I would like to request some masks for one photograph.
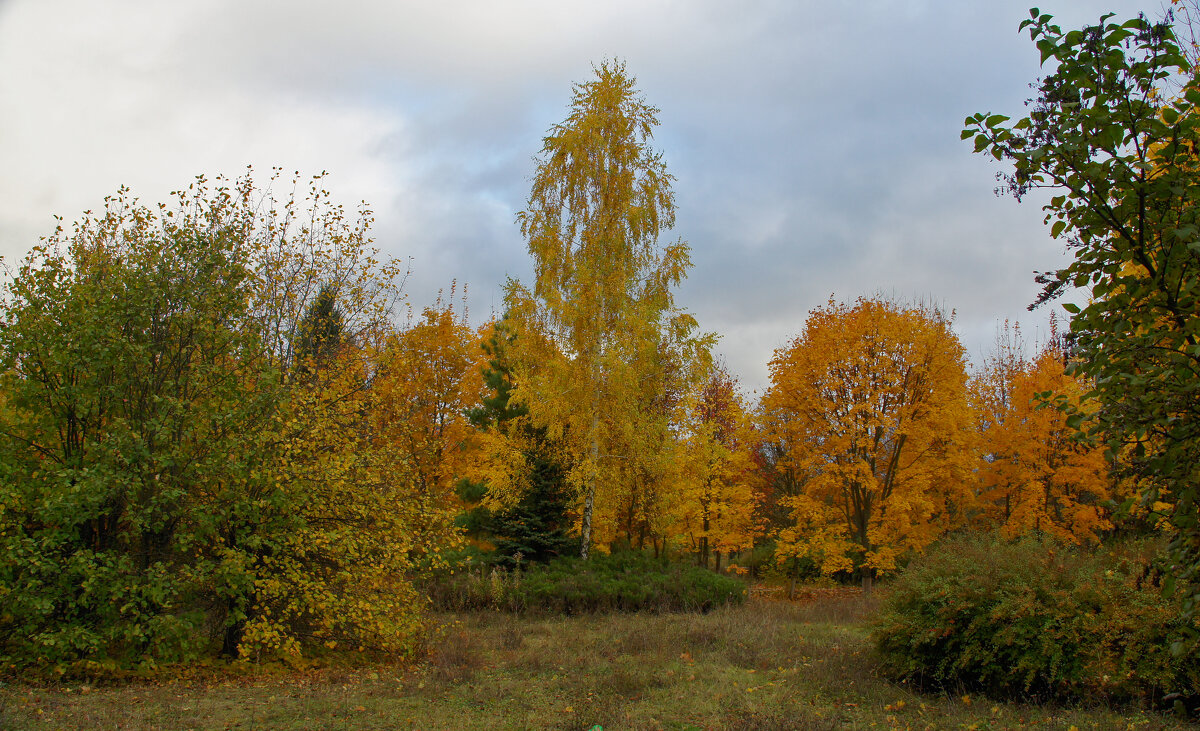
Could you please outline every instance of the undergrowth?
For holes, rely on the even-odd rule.
[[[970,689],[1004,700],[1104,701],[1193,709],[1200,687],[1200,661],[1194,643],[1183,641],[1197,626],[1182,619],[1178,602],[1165,598],[1154,562],[1155,546],[1144,543],[1128,543],[1092,551],[1032,538],[1014,542],[979,536],[950,540],[912,564],[891,587],[873,634],[885,673],[933,689]]]
[[[559,558],[547,564],[536,564],[516,571],[493,567],[462,571],[430,581],[427,591],[435,608],[450,611],[489,609],[519,613],[576,615],[581,613],[636,612],[707,611],[726,604],[741,604],[747,596],[747,587],[743,581],[694,566],[672,563],[636,552],[625,552],[583,560],[579,558]]]

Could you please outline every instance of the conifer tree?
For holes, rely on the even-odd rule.
[[[545,429],[529,424],[527,409],[511,400],[513,387],[512,370],[508,353],[513,336],[504,319],[494,324],[492,335],[481,345],[490,358],[483,371],[485,385],[491,394],[483,397],[480,407],[468,411],[468,417],[476,427],[499,432],[520,450],[524,458],[524,474],[519,481],[526,487],[516,503],[500,508],[476,527],[491,534],[499,563],[544,562],[569,552],[570,543],[566,483],[567,468],[562,462],[561,454],[547,438]]]

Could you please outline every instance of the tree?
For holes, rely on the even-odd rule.
[[[675,536],[673,506],[676,501],[681,475],[687,472],[687,449],[681,437],[689,417],[690,397],[699,384],[706,360],[690,350],[688,341],[660,335],[659,345],[651,358],[647,359],[638,383],[627,392],[634,405],[614,434],[609,449],[619,455],[637,455],[612,460],[602,492],[603,500],[595,515],[594,534],[599,542],[607,542],[611,548],[631,547],[641,551],[650,542],[658,556]]]
[[[325,284],[320,289],[298,324],[298,341],[295,347],[297,367],[301,372],[307,372],[327,364],[346,342],[345,319],[337,303],[337,289],[335,285]]]
[[[1009,538],[1037,531],[1072,543],[1099,541],[1099,532],[1112,528],[1106,505],[1113,498],[1108,464],[1102,449],[1076,440],[1077,430],[1067,425],[1066,414],[1042,399],[1045,394],[1057,393],[1074,409],[1086,387],[1066,372],[1068,356],[1059,338],[1053,338],[1031,362],[1025,358],[1018,342],[1005,342],[971,383],[986,457],[979,469],[980,503],[987,519]]]
[[[193,210],[177,225],[136,204],[123,188],[99,216],[87,216],[69,233],[61,228],[28,256],[5,292],[0,343],[6,409],[2,432],[0,591],[7,608],[0,622],[0,655],[21,664],[39,656],[56,663],[87,657],[179,659],[197,651],[198,618],[190,597],[210,579],[178,571],[177,556],[204,531],[197,482],[243,484],[253,479],[235,456],[255,449],[254,435],[271,422],[271,405],[243,398],[244,379],[265,374],[238,355],[257,346],[252,332],[241,329],[248,318],[247,286],[252,276],[221,210]]]
[[[719,569],[721,552],[729,553],[751,547],[760,530],[756,521],[758,469],[751,452],[758,443],[751,419],[736,380],[724,366],[714,366],[708,378],[689,401],[689,418],[684,422],[677,495],[679,528],[685,534],[701,565],[708,568],[713,551],[717,556],[716,564]]]
[[[491,535],[498,563],[545,562],[566,553],[575,542],[569,537],[568,496],[565,483],[568,467],[563,464],[563,451],[546,437],[546,429],[532,426],[526,408],[512,402],[511,396],[514,385],[509,351],[514,336],[505,318],[493,324],[491,335],[481,343],[489,361],[483,371],[484,382],[490,394],[483,397],[480,405],[466,412],[471,423],[485,434],[483,450],[483,462],[489,462],[494,456],[494,470],[484,470],[480,477],[479,510],[487,511],[482,529]],[[501,482],[494,490],[491,480]]]
[[[207,650],[213,632],[225,653],[246,658],[299,653],[303,643],[343,642],[390,651],[412,650],[420,606],[409,582],[409,549],[427,536],[414,535],[407,466],[373,444],[364,417],[376,408],[367,389],[371,336],[386,330],[388,305],[398,296],[391,266],[374,264],[364,222],[350,223],[320,195],[290,197],[280,209],[246,177],[231,185],[199,179],[170,205],[147,209],[122,190],[99,215],[87,214],[69,231],[60,228],[27,258],[0,301],[0,371],[4,408],[0,415],[0,568],[0,656],[9,665],[52,664],[65,671],[191,658]],[[300,314],[311,309],[316,269],[334,260],[346,265],[322,270],[347,286],[334,309],[343,311],[355,346],[330,354],[319,379],[290,379]],[[291,230],[301,243],[290,246],[287,222],[301,210],[312,223]]]
[[[936,309],[861,298],[852,306],[831,302],[810,312],[803,332],[770,360],[771,382],[762,402],[767,436],[785,446],[785,459],[800,477],[800,494],[789,500],[795,524],[781,532],[777,557],[810,556],[828,573],[861,568],[864,588],[869,590],[874,575],[893,570],[901,554],[922,549],[940,534],[963,521],[971,498],[969,488],[973,459],[963,350],[946,316]]]
[[[468,325],[465,314],[440,300],[434,306],[425,308],[417,321],[389,338],[384,349],[375,359],[371,390],[380,407],[372,415],[372,426],[380,447],[401,454],[414,487],[410,499],[424,505],[425,531],[430,537],[430,554],[438,543],[432,536],[449,533],[450,520],[459,507],[455,489],[459,479],[468,473],[477,448],[477,433],[466,413],[480,402],[483,394],[482,369],[483,361],[479,334]]]
[[[1052,237],[1065,237],[1075,257],[1065,268],[1039,276],[1045,287],[1040,304],[1072,288],[1083,288],[1090,296],[1086,306],[1063,305],[1072,314],[1070,335],[1075,356],[1069,371],[1090,383],[1081,407],[1070,412],[1069,424],[1081,426],[1090,438],[1102,440],[1140,475],[1145,506],[1163,498],[1171,503],[1173,577],[1191,582],[1187,611],[1195,612],[1200,592],[1200,517],[1197,513],[1200,481],[1200,238],[1200,191],[1196,153],[1200,138],[1200,82],[1176,44],[1171,26],[1138,17],[1117,25],[1104,15],[1098,25],[1065,32],[1036,9],[1022,24],[1053,69],[1041,82],[1031,113],[1013,124],[1002,114],[976,114],[967,118],[963,138],[972,138],[976,149],[1013,165],[1007,188],[1019,198],[1035,187],[1055,192],[1044,208]]]
[[[622,63],[606,62],[595,69],[595,79],[575,86],[571,114],[546,136],[526,209],[517,216],[537,270],[532,292],[513,280],[508,283],[506,302],[517,333],[514,400],[528,408],[533,423],[547,428],[549,438],[568,444],[573,466],[569,479],[581,502],[581,555],[590,553],[597,488],[618,466],[627,468],[649,455],[638,449],[638,436],[664,417],[638,407],[646,374],[654,370],[662,340],[686,343],[689,357],[700,356],[710,339],[693,337],[695,319],[674,309],[671,287],[681,281],[690,263],[688,248],[681,240],[660,249],[658,235],[673,226],[675,209],[670,177],[660,154],[650,146],[657,110],[645,103]]]

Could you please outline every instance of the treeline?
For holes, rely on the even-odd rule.
[[[352,215],[329,203],[317,177],[306,193],[276,201],[246,177],[233,182],[198,180],[172,203],[151,210],[122,192],[34,250],[6,287],[2,314],[3,398],[0,422],[4,491],[0,511],[0,645],[10,669],[33,665],[79,672],[185,660],[213,652],[255,659],[339,647],[404,653],[414,648],[429,579],[473,561],[511,568],[582,553],[589,547],[638,549],[719,569],[758,551],[757,562],[837,573],[885,573],[948,529],[988,524],[1094,541],[1107,524],[1110,482],[1100,457],[1066,438],[1062,414],[1034,409],[1033,392],[1051,388],[1072,394],[1057,345],[1026,363],[1015,343],[971,381],[951,323],[934,310],[874,300],[815,310],[802,335],[772,361],[772,388],[754,405],[677,312],[613,333],[586,367],[528,313],[472,328],[450,298],[404,318],[401,269],[371,248],[366,209]],[[562,392],[558,401],[536,392],[539,380]],[[1017,451],[1037,446],[1041,462]],[[980,444],[995,445],[981,462]]]

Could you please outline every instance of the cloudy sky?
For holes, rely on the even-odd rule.
[[[125,0],[0,0],[0,253],[11,266],[54,227],[56,213],[69,222],[124,184],[147,202],[157,202],[201,173],[237,176],[250,164],[264,177],[271,167],[329,175],[327,187],[348,206],[365,199],[376,212],[375,243],[389,255],[411,259],[410,300],[419,309],[455,280],[468,286],[472,320],[479,323],[501,308],[505,277],[531,281],[533,268],[513,217],[524,206],[543,132],[566,116],[572,83],[585,81],[603,58],[622,58],[649,102],[662,110],[656,141],[677,181],[677,234],[692,246],[694,267],[676,299],[722,337],[718,351],[749,389],[766,385],[770,354],[799,332],[808,310],[829,300],[875,294],[934,301],[957,312],[956,326],[973,360],[980,361],[1006,317],[1044,335],[1048,311],[1025,312],[1037,291],[1031,271],[1057,267],[1065,253],[1045,232],[1038,204],[993,195],[998,167],[958,140],[964,116],[981,110],[1019,115],[1039,70],[1035,48],[1016,26],[1028,14],[1029,0],[861,0],[851,3],[805,0],[426,0],[161,2]],[[1041,8],[1069,27],[1094,22],[1103,12],[1160,14],[1159,0],[1045,0]]]

